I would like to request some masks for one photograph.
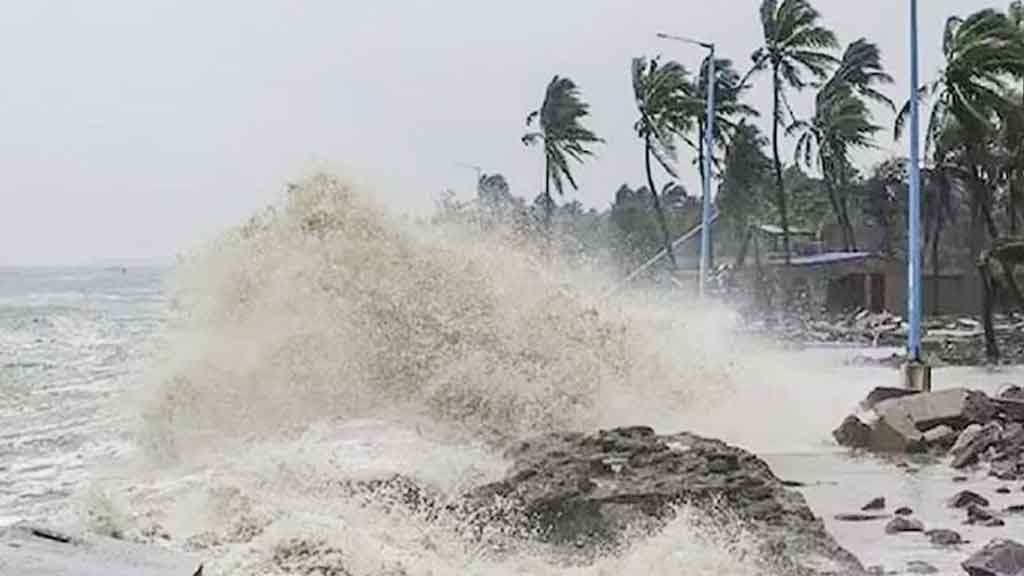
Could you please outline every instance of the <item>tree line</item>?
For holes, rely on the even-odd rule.
[[[635,191],[623,185],[609,210],[584,212],[576,201],[559,207],[554,198],[577,186],[573,171],[589,160],[604,140],[585,125],[590,109],[579,86],[568,76],[555,76],[547,86],[539,108],[527,115],[523,143],[543,151],[545,188],[531,206],[512,196],[500,174],[480,177],[480,204],[505,206],[506,218],[520,218],[550,233],[556,221],[573,222],[578,243],[587,244],[585,227],[600,223],[616,237],[620,260],[632,262],[664,249],[672,266],[677,265],[672,242],[685,227],[696,223],[699,207],[675,181],[678,169],[680,144],[694,152],[704,180],[704,154],[709,154],[715,166],[716,205],[721,218],[737,243],[753,223],[776,223],[782,230],[782,255],[788,263],[793,251],[790,235],[794,224],[815,229],[827,220],[837,228],[843,250],[863,249],[857,230],[868,226],[881,231],[881,242],[869,248],[902,256],[908,160],[896,157],[863,170],[852,160],[856,151],[873,148],[880,133],[892,129],[897,140],[902,139],[910,102],[896,102],[885,92],[894,79],[885,71],[879,46],[864,37],[842,47],[810,0],[763,0],[759,11],[764,39],[744,71],[728,58],[715,59],[716,112],[713,149],[705,150],[704,136],[708,60],[694,73],[678,62],[644,57],[633,58],[629,71],[636,107],[634,130],[642,149],[646,185]],[[925,240],[936,275],[944,248],[963,251],[973,259],[994,242],[1017,234],[1024,209],[1024,2],[1016,0],[1005,10],[987,9],[947,19],[943,37],[941,71],[918,90],[925,121],[922,179]],[[767,137],[754,123],[761,113],[746,101],[749,89],[760,81],[772,86],[771,134]],[[792,106],[791,95],[812,90],[814,105],[804,111]],[[780,149],[788,139],[794,146],[793,158],[783,158]],[[875,117],[878,109],[890,113],[891,119]],[[668,181],[657,186],[658,171]],[[444,207],[457,211],[450,197]]]

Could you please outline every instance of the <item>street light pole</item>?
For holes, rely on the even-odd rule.
[[[921,340],[923,305],[921,223],[920,129],[919,94],[918,1],[910,0],[910,45],[911,61],[910,112],[911,116],[910,129],[910,167],[908,253],[908,303],[909,329],[907,347],[906,383],[909,388],[920,390],[931,390],[931,373],[929,367],[922,361]]]
[[[922,310],[920,226],[921,197],[919,134],[920,126],[918,93],[919,81],[918,58],[918,25],[917,0],[910,0],[911,82],[910,171],[909,225],[908,252],[909,257],[908,280],[908,309],[910,324],[908,343],[908,361],[916,362],[921,360],[921,320]]]
[[[699,291],[701,298],[705,295],[710,271],[712,206],[711,201],[711,183],[713,175],[713,154],[715,115],[715,45],[680,36],[658,33],[657,37],[698,46],[708,50],[708,62],[706,75],[707,97],[707,111],[705,139],[704,176],[702,184],[703,192]]]
[[[711,44],[709,50],[707,73],[707,111],[704,159],[705,163],[703,187],[701,256],[700,267],[700,286],[699,291],[701,299],[705,296],[709,274],[711,243],[711,184],[713,176],[713,155],[715,108],[715,45]]]

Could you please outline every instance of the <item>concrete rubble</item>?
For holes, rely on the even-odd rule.
[[[905,453],[926,452],[949,457],[950,466],[959,469],[975,466],[987,466],[991,475],[1005,481],[1024,481],[1024,401],[1020,401],[1020,392],[1012,387],[993,399],[982,392],[959,388],[933,392],[908,394],[889,388],[880,388],[873,391],[861,405],[862,412],[848,416],[832,434],[841,446],[881,453]]]

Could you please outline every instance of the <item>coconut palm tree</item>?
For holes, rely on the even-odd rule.
[[[673,268],[677,265],[672,248],[672,243],[663,207],[652,174],[652,157],[672,178],[677,176],[673,165],[676,160],[675,137],[689,131],[695,122],[691,114],[694,99],[688,73],[680,63],[671,61],[662,65],[657,58],[649,60],[641,57],[633,59],[631,66],[632,81],[635,99],[640,116],[634,127],[644,144],[645,169],[649,191],[661,230],[664,247]]]
[[[1024,77],[1024,37],[1008,16],[991,8],[974,13],[966,18],[952,17],[947,20],[943,44],[945,65],[937,80],[919,89],[923,98],[929,98],[933,101],[925,137],[926,147],[931,148],[941,133],[954,121],[964,147],[963,161],[969,178],[973,216],[978,230],[973,236],[974,252],[980,252],[984,233],[982,225],[993,240],[1000,235],[992,213],[993,198],[990,149],[996,136],[999,126],[1019,114],[1019,104],[1010,97],[1008,79]],[[901,135],[909,110],[909,101],[897,117],[896,136]]]
[[[578,189],[570,169],[569,158],[581,164],[586,156],[592,156],[591,145],[604,142],[595,133],[583,126],[581,122],[589,113],[589,105],[582,100],[578,86],[568,77],[555,76],[548,84],[542,106],[527,116],[526,125],[531,128],[537,122],[539,130],[526,133],[521,140],[528,146],[543,143],[545,162],[545,180],[543,198],[545,205],[545,223],[549,232],[554,203],[551,193],[552,182],[559,195],[564,195],[564,179],[574,190]]]
[[[779,149],[779,128],[784,126],[789,107],[785,94],[787,87],[800,90],[808,86],[807,73],[820,80],[825,79],[836,61],[830,52],[838,47],[835,34],[820,24],[820,13],[806,0],[763,0],[760,11],[765,44],[752,55],[754,66],[749,74],[765,71],[771,72],[773,92],[773,120],[772,143],[776,185],[776,200],[782,229],[786,261],[790,258],[789,226],[782,166]]]
[[[878,85],[891,83],[892,79],[883,69],[878,47],[863,38],[849,45],[834,73],[816,94],[814,116],[808,121],[795,121],[787,130],[787,135],[799,134],[795,155],[796,163],[820,169],[832,209],[843,232],[845,250],[856,250],[856,241],[851,220],[849,216],[847,185],[854,170],[850,156],[852,150],[874,147],[874,135],[882,129],[872,122],[872,116],[865,99],[870,99],[884,104],[895,111],[892,101],[878,90]]]

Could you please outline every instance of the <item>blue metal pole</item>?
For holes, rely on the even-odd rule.
[[[908,297],[909,329],[907,354],[909,362],[919,362],[921,358],[922,287],[921,245],[920,238],[921,214],[920,144],[919,140],[920,126],[919,110],[918,31],[918,0],[910,0],[911,35],[911,101],[910,150],[910,168],[908,258]]]
[[[708,46],[709,50],[707,73],[707,111],[705,143],[702,220],[701,251],[699,292],[701,297],[705,295],[709,274],[711,243],[711,184],[713,177],[713,155],[715,111],[715,48],[713,44]]]

